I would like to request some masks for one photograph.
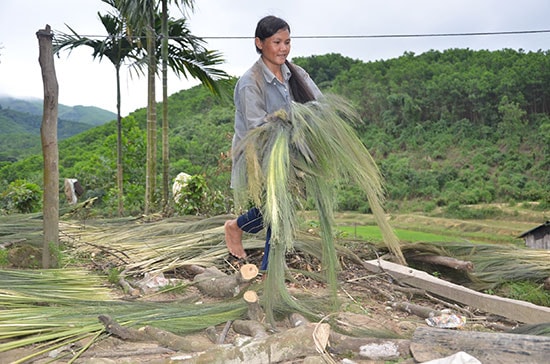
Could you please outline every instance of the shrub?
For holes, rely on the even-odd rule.
[[[175,211],[180,214],[185,215],[213,215],[227,212],[226,203],[224,196],[220,191],[211,190],[208,185],[204,176],[200,175],[192,175],[187,181],[185,187],[181,189],[179,199],[175,204]]]
[[[41,207],[42,195],[42,189],[36,184],[27,182],[24,180],[16,180],[9,184],[7,188],[0,196],[0,207],[8,213],[30,213],[39,211]]]

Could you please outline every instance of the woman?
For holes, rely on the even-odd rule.
[[[268,116],[283,109],[289,114],[291,101],[303,103],[315,100],[322,94],[319,89],[304,70],[298,66],[292,64],[287,60],[291,47],[290,28],[287,22],[275,16],[266,16],[258,22],[255,33],[255,44],[256,50],[260,57],[250,69],[244,73],[237,83],[234,93],[234,100],[236,108],[235,119],[235,132],[232,145],[233,155],[233,165],[241,155],[237,152],[241,141],[250,130],[264,124]],[[242,242],[243,232],[256,233],[263,229],[263,218],[259,209],[255,207],[244,214],[235,219],[225,222],[225,236],[226,244],[230,253],[239,258],[245,258],[246,254]],[[267,267],[271,230],[267,229],[265,251],[261,266],[262,271]],[[232,186],[235,180],[235,174],[233,169],[232,178]]]

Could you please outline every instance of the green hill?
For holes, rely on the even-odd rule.
[[[4,97],[0,99],[0,161],[14,161],[31,154],[40,152],[40,128],[42,121],[42,110],[43,106],[41,100],[26,100]],[[116,119],[116,114],[94,107],[86,107],[80,106],[70,107],[63,105],[59,105],[58,122],[58,139],[62,140],[78,134],[95,126],[103,124],[108,121]]]
[[[541,201],[546,207],[550,202],[550,56],[547,52],[526,53],[511,50],[487,51],[453,49],[442,52],[432,51],[417,55],[407,53],[395,59],[365,63],[335,54],[296,58],[295,62],[307,69],[325,93],[337,93],[347,98],[355,105],[365,123],[355,126],[358,134],[378,163],[385,178],[390,209],[400,208],[411,201],[428,210],[438,207],[455,208],[463,204],[526,201]],[[234,107],[230,99],[217,99],[201,86],[173,94],[169,100],[170,140],[170,177],[174,178],[179,172],[204,175],[210,187],[229,197],[230,146],[233,129]],[[98,205],[114,212],[116,169],[116,126],[114,121],[78,134],[60,142],[60,171],[62,176],[77,177],[83,185],[88,197],[99,196]],[[145,181],[146,109],[139,109],[123,120],[123,137],[125,206],[128,212],[139,212],[142,207]],[[15,163],[6,162],[0,170],[0,183],[8,183],[19,178],[41,184],[41,156],[33,156]],[[343,184],[338,197],[339,208],[345,210],[368,211],[367,199],[351,186]],[[161,153],[158,152],[158,177],[160,182]],[[161,121],[159,116],[158,142],[160,151]]]
[[[93,106],[87,106],[77,105],[72,107],[60,104],[58,107],[58,115],[59,119],[87,124],[94,126],[101,125],[109,121],[116,119],[116,113]],[[0,106],[4,109],[9,109],[33,115],[38,115],[41,119],[43,108],[43,101],[39,99],[19,99],[8,97],[0,97]]]

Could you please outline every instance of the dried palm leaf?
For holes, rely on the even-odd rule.
[[[100,253],[112,255],[115,265],[123,267],[128,275],[142,275],[146,273],[153,274],[175,270],[184,266],[195,265],[209,266],[223,260],[227,255],[227,249],[223,239],[223,222],[229,217],[225,216],[219,216],[215,218],[189,222],[187,218],[174,218],[146,224],[138,223],[133,225],[123,224],[107,225],[99,223],[87,225],[84,230],[79,225],[62,224],[61,229],[65,237],[74,243],[73,254],[84,255],[89,255]],[[245,242],[246,248],[260,248],[263,244],[257,240],[252,239]]]

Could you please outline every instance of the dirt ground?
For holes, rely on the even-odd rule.
[[[374,274],[357,263],[343,261],[343,270],[339,278],[342,283],[339,288],[340,310],[336,316],[338,325],[341,329],[350,331],[364,330],[382,335],[390,333],[394,338],[410,339],[417,327],[427,325],[425,319],[396,309],[393,304],[401,302],[410,302],[437,310],[448,309],[467,318],[463,330],[488,331],[500,331],[513,328],[515,323],[496,317],[432,297],[428,297],[407,287],[402,286],[385,274]],[[177,352],[161,346],[155,342],[131,342],[112,336],[93,345],[84,352],[74,363],[90,364],[125,363],[185,363],[185,358],[192,353]],[[70,363],[73,356],[81,349],[84,343],[78,343],[46,354],[42,358],[24,362],[41,364],[50,363],[54,359],[56,363]],[[313,296],[323,294],[325,289],[320,283],[300,275],[294,275],[294,282],[288,284],[291,293],[307,293]],[[391,361],[366,359],[356,355],[352,359],[341,353],[330,354],[333,363],[415,363],[411,356]],[[0,354],[0,363],[11,363],[25,356],[25,349]],[[287,363],[325,363],[320,355],[283,362]],[[294,256],[289,261],[289,265],[301,268],[312,263],[299,256]],[[223,343],[230,344],[243,337],[230,329]],[[173,293],[154,296],[156,300],[162,301],[182,299]],[[281,322],[281,330],[289,329],[288,322]],[[224,325],[216,328],[218,333],[222,332]],[[197,333],[193,335],[205,336],[205,333]],[[205,296],[204,300],[213,300]]]

